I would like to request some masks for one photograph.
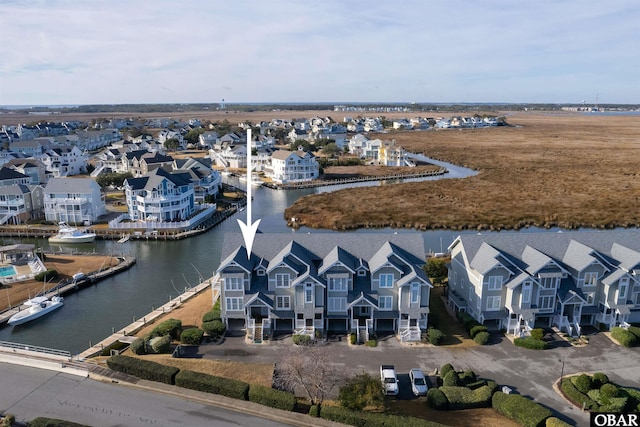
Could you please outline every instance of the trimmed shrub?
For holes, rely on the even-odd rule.
[[[295,410],[296,400],[295,394],[259,385],[250,385],[248,395],[248,400],[262,405],[284,410],[291,411]]]
[[[434,328],[429,328],[427,333],[428,337],[429,343],[436,346],[440,344],[441,341],[444,336],[443,332],[441,330]]]
[[[583,394],[587,394],[592,387],[591,377],[585,374],[582,374],[576,377],[572,377],[571,380],[576,388]]]
[[[419,418],[368,412],[355,411],[340,407],[334,406],[321,406],[320,413],[321,418],[341,423],[359,427],[442,427],[441,424]]]
[[[572,425],[565,422],[558,418],[553,417],[549,417],[545,422],[545,427],[571,427]]]
[[[164,383],[172,385],[175,384],[175,378],[179,370],[178,368],[159,364],[155,362],[149,361],[121,355],[116,355],[107,359],[107,364],[110,369],[143,379],[153,381]]]
[[[620,327],[615,327],[611,329],[611,336],[619,343],[623,346],[628,347],[632,347],[636,345],[638,341],[638,337],[632,333]]]
[[[492,380],[487,380],[487,385],[494,393],[498,388],[498,386],[496,382]]]
[[[488,328],[486,326],[482,325],[475,325],[477,326],[473,326],[469,331],[471,338],[475,338],[478,333],[483,332],[488,332]]]
[[[535,339],[542,340],[542,339],[544,336],[544,330],[541,328],[535,328],[531,330],[530,335],[532,337]]]
[[[472,390],[466,387],[457,387],[443,386],[438,389],[446,396],[449,403],[449,409],[466,409],[483,407],[487,407],[491,406],[492,391],[489,387],[485,386]]]
[[[352,333],[350,334],[349,335],[349,343],[353,345],[355,345],[357,342],[357,335]]]
[[[454,371],[454,367],[449,363],[448,363],[444,365],[443,365],[440,370],[440,377],[443,378],[451,371]]]
[[[445,394],[438,388],[430,388],[426,394],[428,404],[433,408],[439,410],[447,410],[449,407],[449,403]]]
[[[539,350],[547,349],[549,345],[547,342],[528,336],[526,337],[519,337],[514,339],[514,344],[517,346],[523,347],[528,349]]]
[[[489,340],[490,336],[489,332],[483,331],[478,333],[477,333],[473,339],[477,344],[481,345],[485,345]]]
[[[242,381],[235,380],[211,375],[187,370],[181,370],[175,377],[175,385],[185,388],[210,393],[218,394],[242,400],[248,400],[249,384]]]
[[[297,334],[292,336],[293,343],[296,345],[309,345],[311,342],[311,337],[308,335],[301,334]]]
[[[593,384],[593,388],[598,388],[598,389],[603,385],[609,382],[609,380],[606,374],[599,372],[593,374],[592,379]]]
[[[375,339],[370,339],[364,344],[368,347],[377,347],[377,340]]]
[[[219,309],[217,310],[214,309],[208,312],[207,312],[203,315],[202,320],[203,323],[208,322],[215,320],[221,320],[221,312]]]
[[[599,410],[599,405],[588,396],[580,392],[574,385],[571,379],[563,379],[561,384],[561,388],[563,393],[568,398],[577,406],[582,407],[584,404],[584,408],[591,411],[595,411]]]
[[[152,337],[169,335],[173,339],[177,340],[179,339],[182,327],[182,323],[181,320],[171,318],[164,321],[159,324],[153,329],[151,333]]]
[[[44,417],[38,417],[28,423],[29,427],[90,427],[87,425],[59,419],[48,418]]]
[[[319,417],[320,415],[320,407],[317,405],[311,405],[309,411],[308,415],[312,417]]]
[[[201,343],[204,333],[203,329],[195,328],[190,328],[182,331],[180,337],[180,341],[182,344],[193,345],[198,345]]]
[[[603,385],[600,389],[600,393],[602,397],[611,398],[619,397],[619,389],[614,384],[608,383]]]
[[[168,334],[164,336],[158,336],[150,339],[147,346],[147,353],[158,354],[165,354],[171,352],[171,338]]]
[[[226,328],[225,324],[220,320],[214,320],[212,321],[203,323],[202,326],[203,331],[209,336],[214,339],[217,339],[224,335]]]
[[[500,392],[495,392],[492,398],[492,407],[501,414],[519,423],[525,427],[540,427],[545,425],[546,419],[552,416],[551,411],[529,399],[517,394],[507,394]]]
[[[143,338],[138,338],[132,342],[130,348],[133,353],[137,355],[142,355],[146,354],[146,350],[145,341]]]
[[[467,384],[476,382],[477,378],[477,377],[474,371],[469,369],[470,370],[466,370],[460,378],[465,385]]]
[[[629,332],[636,336],[637,339],[640,340],[640,327],[634,326],[629,326],[627,330]]]
[[[383,387],[379,379],[364,372],[349,379],[344,385],[340,387],[337,400],[344,407],[354,410],[361,410],[368,406],[377,406],[384,401],[383,392]]]
[[[443,386],[455,386],[453,387],[460,385],[460,379],[457,372],[455,371],[450,371],[444,376],[443,381]]]

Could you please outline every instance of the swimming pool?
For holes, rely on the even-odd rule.
[[[4,277],[16,275],[18,273],[17,272],[14,266],[4,266],[0,267],[0,277]]]

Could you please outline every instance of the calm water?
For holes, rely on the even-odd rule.
[[[226,232],[240,232],[236,219],[246,220],[246,211],[237,214],[207,233],[181,241],[132,241],[122,244],[112,241],[99,241],[65,249],[114,255],[121,254],[135,255],[138,263],[129,270],[65,297],[64,307],[42,318],[26,324],[14,327],[7,326],[0,329],[0,340],[9,341],[67,350],[75,354],[102,340],[115,330],[120,329],[181,293],[187,288],[211,276],[219,264],[222,242]],[[300,197],[320,191],[335,190],[339,187],[326,187],[322,189],[279,191],[262,188],[253,189],[254,198],[252,215],[254,220],[261,218],[260,229],[266,232],[295,232],[286,226],[282,211]],[[426,251],[443,252],[460,232],[454,231],[430,231],[423,233]],[[52,248],[45,239],[22,239],[26,243],[35,243],[37,247]],[[387,229],[383,230],[360,230],[355,232],[362,233],[382,231],[404,233],[416,231]],[[332,232],[301,228],[296,233],[319,233]],[[452,177],[475,174],[457,168]],[[17,243],[16,239],[3,239],[2,245]]]

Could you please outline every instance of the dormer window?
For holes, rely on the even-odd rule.
[[[366,270],[362,269],[357,271],[357,275],[360,277],[362,277],[366,276]]]
[[[257,275],[260,276],[264,276],[266,273],[265,269],[261,268],[258,268],[256,272]]]

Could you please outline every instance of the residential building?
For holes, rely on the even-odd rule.
[[[251,339],[258,340],[273,333],[323,334],[327,331],[343,333],[352,332],[362,341],[367,340],[371,334],[394,333],[403,341],[420,341],[421,332],[427,329],[431,283],[421,268],[425,263],[424,241],[419,233],[394,234],[352,234],[348,236],[336,233],[293,234],[257,233],[248,258],[241,233],[230,233],[225,236],[221,263],[217,270],[216,280],[220,286],[222,319],[230,330],[245,330]]]
[[[66,146],[49,149],[39,157],[49,174],[54,177],[58,178],[81,174],[86,172],[88,156],[81,151],[77,146]]]
[[[219,172],[211,168],[211,160],[206,158],[188,158],[184,159],[175,159],[172,166],[175,172],[183,172],[188,173],[193,184],[194,194],[194,199],[195,203],[204,203],[207,199],[216,197],[222,184],[221,176]]]
[[[43,212],[43,188],[38,185],[13,184],[8,186],[0,186],[0,225],[9,224],[20,224],[28,220],[41,217]]]
[[[125,189],[129,218],[134,221],[168,221],[185,220],[195,213],[195,205],[194,186],[190,174],[185,172],[170,172],[162,168],[158,168],[143,176],[125,180]]]
[[[8,167],[4,166],[0,169],[0,187],[5,186],[9,186],[18,184],[27,185],[31,183],[31,177],[25,174]]]
[[[12,169],[30,177],[30,184],[45,184],[47,180],[45,165],[39,160],[32,158],[22,158],[10,160],[4,164],[4,166]]]
[[[149,152],[145,150],[138,150],[127,154],[123,160],[127,165],[127,172],[129,172],[135,177],[140,177],[145,175],[156,169],[167,166],[171,166],[174,160],[171,156],[162,154],[158,152]]]
[[[100,187],[95,180],[88,178],[51,178],[48,182],[44,190],[44,201],[45,219],[52,222],[82,223],[88,224],[96,222],[100,216],[106,214],[106,210],[105,199]]]
[[[580,334],[583,327],[590,326],[607,329],[640,321],[640,231],[634,230],[617,231],[587,231],[552,233],[499,233],[460,235],[449,247],[452,258],[448,274],[449,284],[448,298],[451,308],[467,312],[480,322],[494,329],[503,329],[516,336],[526,335],[533,327],[555,327],[574,336]]]
[[[380,165],[393,167],[408,166],[412,167],[416,165],[407,157],[407,151],[402,147],[396,144],[395,140],[390,141],[384,141],[379,148],[378,161]]]
[[[49,143],[42,141],[45,139],[48,141],[49,138],[36,138],[37,139],[25,140],[20,140],[12,143],[9,147],[9,151],[14,153],[18,153],[23,155],[27,157],[31,157],[38,156],[42,155],[45,149],[49,147]]]
[[[271,170],[267,170],[267,175],[271,177],[274,182],[281,183],[301,182],[316,179],[319,175],[319,165],[313,154],[306,152],[300,146],[297,151],[279,150],[274,152],[271,157]]]

